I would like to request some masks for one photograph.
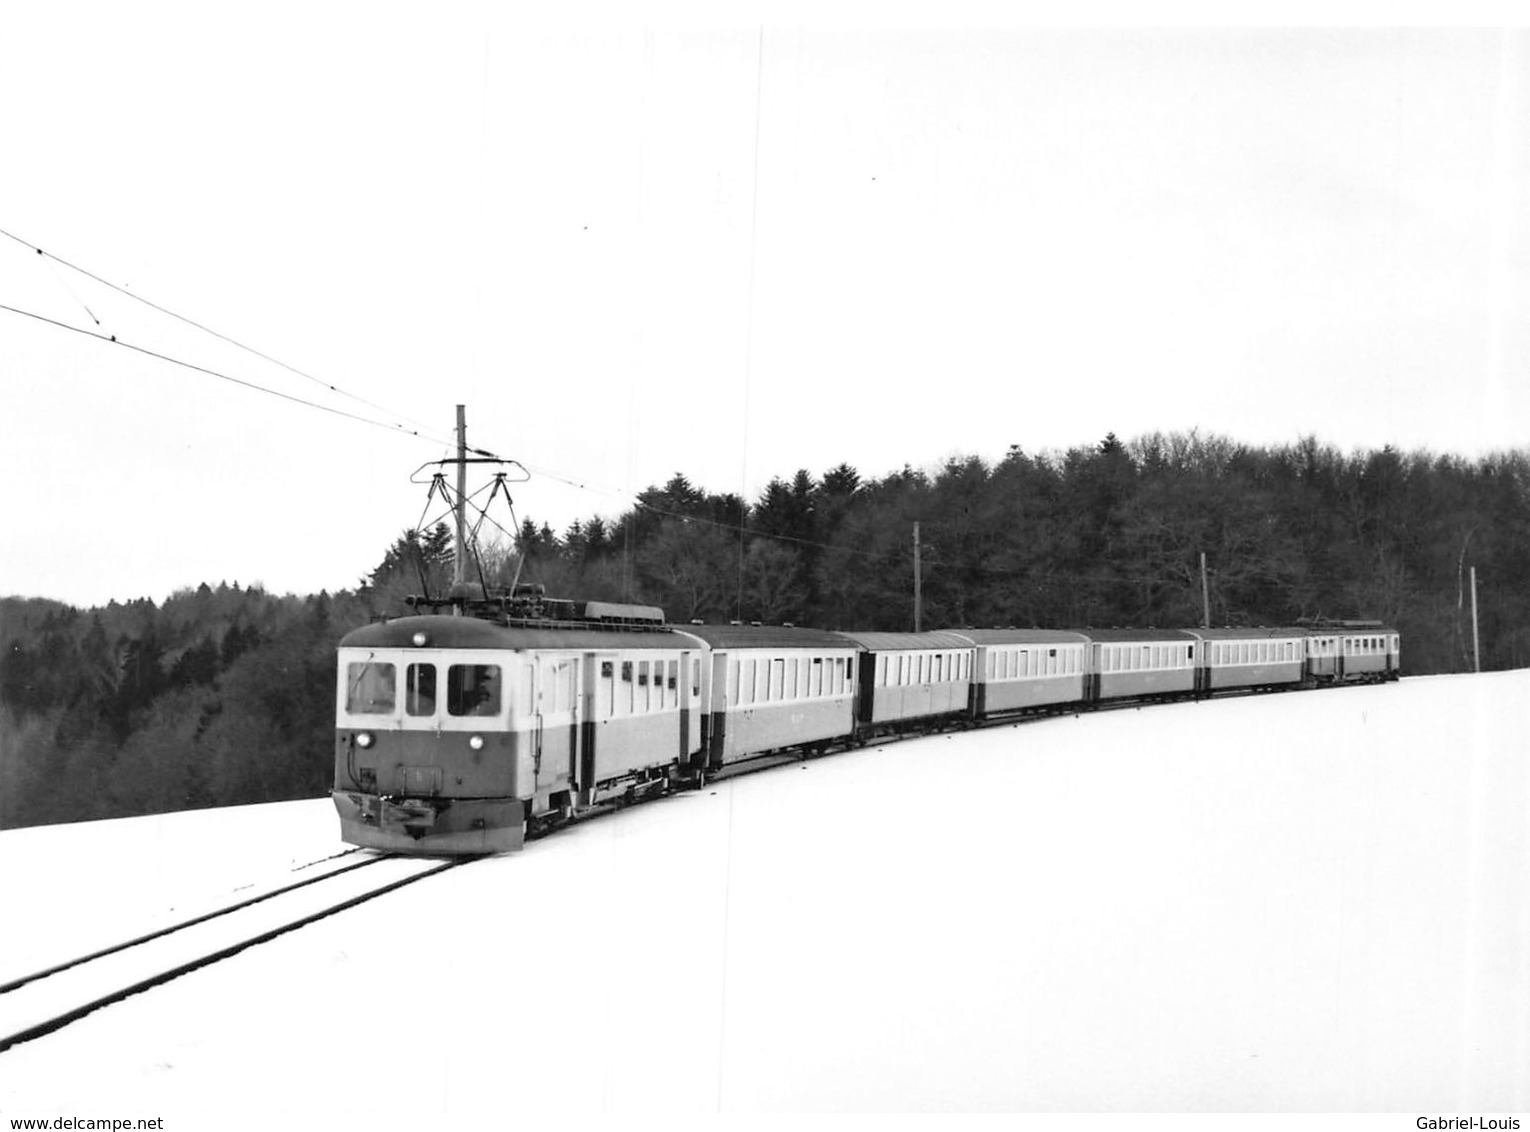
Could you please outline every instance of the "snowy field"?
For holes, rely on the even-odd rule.
[[[0,1056],[0,1115],[142,1115],[283,1113],[309,1127],[535,1112],[768,1112],[788,1110],[1365,1111],[1483,1115],[1530,1109],[1530,672],[1406,680],[1398,685],[1121,711],[918,740],[781,768],[623,812],[402,890],[131,999]],[[211,905],[341,849],[330,803],[318,801],[0,833],[0,979]]]

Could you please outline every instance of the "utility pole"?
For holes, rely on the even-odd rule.
[[[1470,570],[1471,598],[1472,611],[1474,671],[1480,673],[1480,661],[1476,572],[1474,565]]]
[[[1203,602],[1203,628],[1210,629],[1209,593],[1207,580],[1206,553],[1200,552],[1200,571]]]
[[[921,548],[920,543],[919,524],[917,520],[913,525],[914,585],[914,632],[922,632]]]
[[[467,449],[465,437],[465,406],[459,403],[456,408],[457,459],[457,497],[455,502],[456,546],[454,566],[453,596],[460,595],[465,584],[467,555],[465,514]],[[454,612],[460,612],[460,607],[454,606]]]

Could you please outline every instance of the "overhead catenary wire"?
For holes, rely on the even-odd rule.
[[[297,404],[390,431],[400,432],[420,439],[438,440],[421,432],[356,414],[265,386],[258,383],[122,340],[116,336],[76,326],[24,309],[0,302],[0,310],[31,319],[85,336],[240,386]]]
[[[61,257],[1,227],[0,234],[33,251],[38,255],[72,270],[162,314],[186,324],[318,385],[334,393],[358,402],[389,416],[394,416],[425,429],[431,427],[386,407],[352,393],[235,339],[196,320],[180,314]],[[83,300],[75,297],[97,325],[101,325],[100,320]],[[395,422],[395,426],[405,432],[403,425]],[[427,435],[418,432],[414,435]]]
[[[428,430],[428,426],[412,429],[396,422],[382,421],[329,406],[131,343],[104,332],[93,331],[14,306],[0,304],[0,309],[119,346],[182,367],[334,415],[448,446],[454,442]],[[140,303],[340,395],[404,421],[413,419],[327,382],[210,327],[130,291],[92,271],[56,255],[1,227],[0,234],[40,255]],[[634,500],[633,507],[687,522],[717,526],[739,535],[739,582],[742,587],[743,547],[746,536],[826,549],[836,549],[825,543],[750,529],[743,522],[748,506],[740,496],[741,514],[738,524],[725,524],[651,506],[629,491],[597,487],[530,464],[541,475],[576,488]],[[761,87],[763,80],[763,28],[758,43],[755,138],[755,166],[757,178]],[[99,327],[100,321],[82,299],[75,298]],[[475,454],[497,460],[495,453],[479,448],[471,448]],[[875,553],[839,548],[857,556],[875,557]],[[516,536],[485,515],[493,525],[512,538]],[[746,343],[746,399],[750,348]],[[747,453],[747,402],[744,448]],[[753,265],[751,261],[750,291],[753,287]],[[749,303],[752,322],[752,295]],[[757,186],[754,207],[757,212]]]

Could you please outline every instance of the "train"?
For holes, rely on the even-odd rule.
[[[1401,676],[1401,635],[1382,622],[1329,622],[1286,628],[1052,630],[1000,628],[902,632],[849,632],[753,623],[671,625],[656,606],[547,599],[533,587],[512,597],[422,603],[415,612],[355,629],[339,641],[333,799],[347,844],[410,854],[453,856],[493,854],[521,849],[527,836],[605,809],[706,782],[775,757],[805,757],[907,734],[1120,704],[1394,680]]]

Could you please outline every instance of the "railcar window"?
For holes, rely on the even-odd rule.
[[[666,702],[668,707],[677,707],[679,698],[678,685],[678,661],[668,661],[667,670],[667,680],[666,687],[667,691]]]
[[[346,711],[351,714],[390,714],[395,708],[396,667],[390,663],[369,662],[354,662],[348,665]]]
[[[534,665],[529,662],[519,664],[515,699],[512,702],[512,706],[518,713],[529,714],[534,711]]]
[[[701,693],[701,663],[699,659],[693,659],[692,670],[692,695],[699,698]]]
[[[749,704],[754,702],[755,694],[755,662],[751,660],[741,661],[739,680],[739,693],[738,702],[742,704]]]
[[[572,661],[550,659],[544,662],[542,674],[542,687],[541,710],[550,713],[560,713],[570,709],[573,697],[573,680],[574,670]]]
[[[448,712],[454,716],[496,716],[500,710],[500,668],[496,665],[451,665],[448,670]]]
[[[407,715],[418,717],[434,716],[436,712],[436,670],[434,664],[411,664],[406,667],[405,708]]]

